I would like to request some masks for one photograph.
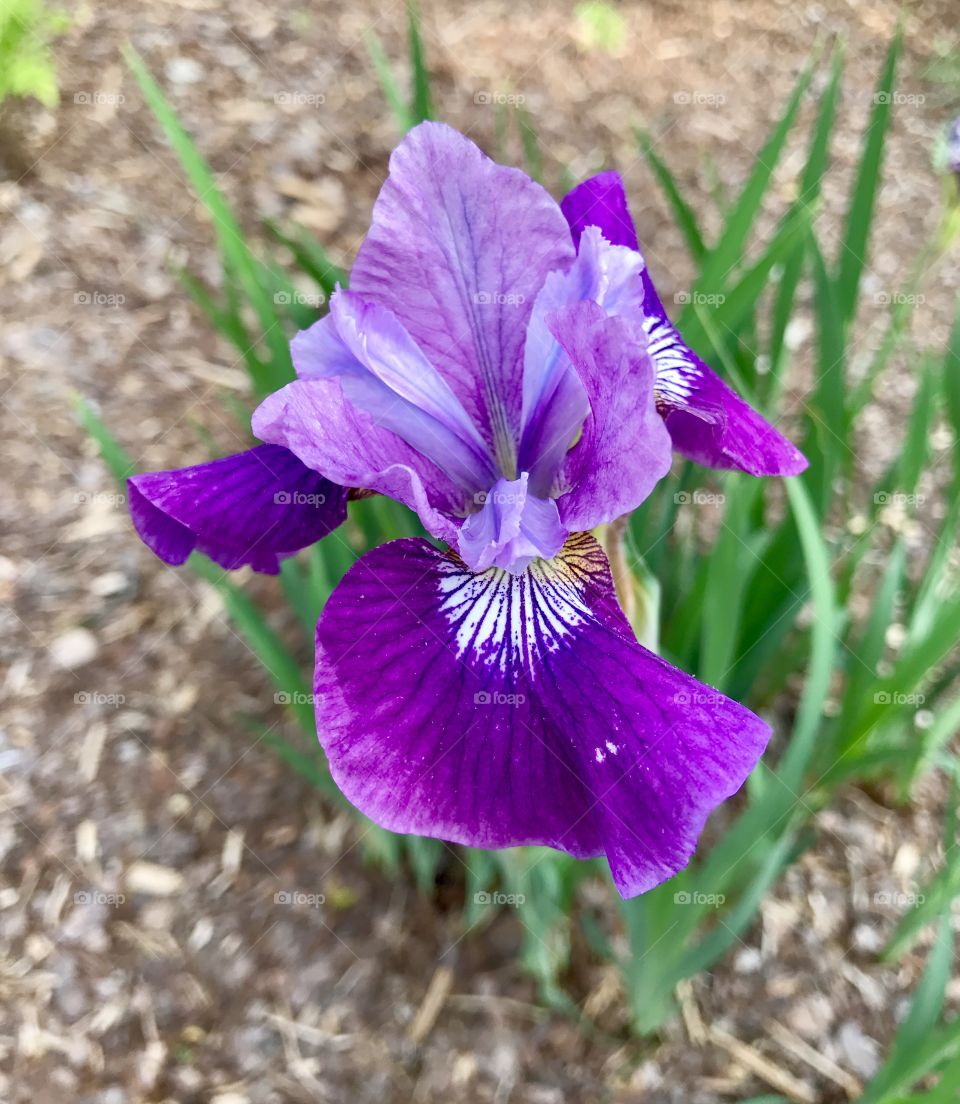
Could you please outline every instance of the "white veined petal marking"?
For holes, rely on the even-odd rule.
[[[654,315],[646,315],[643,322],[643,327],[648,336],[648,352],[654,364],[656,374],[655,383],[655,397],[658,408],[687,405],[687,401],[696,388],[701,372],[691,359],[689,351],[674,326],[665,318]]]
[[[602,552],[588,536],[573,535],[558,555],[550,560],[535,559],[521,575],[513,575],[498,567],[474,574],[455,557],[444,559],[438,584],[443,599],[440,608],[454,634],[457,656],[505,672],[525,668],[533,678],[540,660],[561,647],[564,639],[595,617],[587,601],[587,590],[592,576],[607,569]]]

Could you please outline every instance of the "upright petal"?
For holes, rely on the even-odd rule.
[[[490,485],[496,474],[486,445],[458,399],[391,311],[352,292],[338,290],[332,298],[330,316],[333,326],[325,325],[325,319],[297,335],[291,346],[300,378],[337,378],[345,396],[355,407],[369,414],[377,425],[390,430],[443,470],[470,495]]]
[[[375,490],[404,503],[417,513],[427,531],[444,540],[455,540],[459,525],[452,519],[465,516],[468,497],[460,484],[392,431],[376,424],[372,416],[354,406],[346,399],[338,379],[309,378],[296,380],[265,399],[255,411],[252,422],[254,433],[261,439],[285,447],[309,467],[342,485]]]
[[[638,252],[608,243],[597,229],[591,226],[582,236],[577,257],[570,269],[550,273],[536,300],[528,329],[524,360],[522,427],[518,458],[519,468],[530,472],[531,486],[536,494],[547,495],[552,489],[561,464],[590,409],[587,393],[569,358],[551,331],[547,319],[560,308],[584,301],[596,303],[608,314],[639,313],[644,296],[640,275],[644,263]]]
[[[561,484],[570,489],[557,500],[562,522],[571,531],[591,529],[633,510],[648,496],[657,482],[670,471],[671,441],[654,402],[654,368],[646,349],[646,338],[641,323],[628,317],[611,317],[595,302],[584,302],[556,311],[549,319],[551,329],[571,360],[589,395],[591,412],[584,424],[582,437],[568,455],[561,474]]]
[[[145,543],[164,561],[175,566],[184,562],[195,548],[228,570],[248,565],[258,572],[277,574],[280,559],[313,544],[342,523],[346,516],[346,490],[306,467],[291,451],[270,443],[234,455],[183,469],[143,474],[128,479],[130,513],[136,530]]]
[[[688,347],[668,317],[647,270],[643,269],[643,322],[649,336],[649,351],[657,371],[657,403],[677,450],[694,461],[711,467],[738,469],[756,475],[795,475],[808,465],[800,451],[743,400]],[[581,245],[581,236],[590,226],[597,226],[609,242],[640,249],[621,177],[613,171],[595,175],[575,188],[560,202],[575,244]]]
[[[351,272],[351,289],[393,310],[426,356],[447,380],[497,456],[503,474],[514,476],[522,392],[522,357],[526,329],[534,299],[549,271],[571,264],[574,252],[563,214],[548,193],[519,170],[494,164],[471,141],[441,123],[424,123],[412,130],[391,156],[389,177],[376,201],[372,225]]]
[[[625,188],[619,172],[607,171],[596,175],[583,182],[568,193],[561,202],[561,209],[568,222],[575,245],[579,245],[581,236],[587,227],[594,226],[599,228],[608,242],[639,251],[639,244],[632,218],[629,212]]]
[[[335,779],[347,797],[374,821],[395,831],[420,833],[479,847],[545,844],[581,857],[607,854],[616,885],[624,896],[637,895],[671,876],[687,863],[710,810],[740,787],[767,743],[769,729],[749,711],[673,668],[635,642],[616,602],[607,562],[593,538],[580,534],[553,561],[536,561],[519,577],[496,569],[472,574],[458,558],[417,540],[398,541],[370,552],[351,569],[325,608],[317,629],[316,707],[318,730]]]

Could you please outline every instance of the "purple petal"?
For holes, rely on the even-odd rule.
[[[329,320],[325,319],[295,337],[291,347],[300,378],[338,378],[347,399],[357,408],[369,414],[377,425],[392,431],[450,475],[469,495],[490,485],[496,476],[487,448],[458,399],[391,311],[354,293],[337,290],[332,299]]]
[[[671,441],[654,402],[654,368],[645,348],[646,340],[641,323],[628,317],[608,317],[601,306],[591,301],[560,309],[550,319],[551,329],[573,363],[588,392],[591,412],[584,424],[582,437],[567,457],[560,480],[570,489],[558,502],[561,520],[570,531],[589,530],[635,509],[671,467]]]
[[[522,432],[517,467],[530,472],[532,489],[541,496],[550,493],[560,467],[590,408],[587,393],[568,356],[549,329],[548,317],[560,308],[583,301],[596,302],[609,314],[640,312],[644,289],[639,278],[644,262],[638,252],[606,242],[596,228],[589,228],[583,236],[575,263],[565,272],[551,272],[537,298],[530,321],[524,355]]]
[[[657,403],[677,450],[696,462],[712,467],[739,469],[755,475],[795,475],[807,468],[807,461],[799,451],[728,386],[685,343],[668,318],[647,271],[643,272],[645,326],[650,338],[649,350],[657,372]],[[560,203],[575,243],[580,245],[583,232],[590,226],[597,226],[609,242],[640,250],[621,177],[613,171],[592,177],[571,191]]]
[[[346,490],[312,471],[287,449],[269,443],[235,455],[183,469],[138,475],[128,479],[130,513],[136,530],[145,543],[164,561],[175,566],[184,562],[195,548],[228,570],[248,565],[258,572],[277,574],[280,559],[313,544],[342,523],[346,516]]]
[[[482,494],[482,510],[471,515],[461,528],[457,542],[458,551],[471,570],[482,571],[494,565],[515,574],[522,573],[533,558],[551,559],[562,547],[569,533],[560,523],[556,501],[528,494],[528,474],[524,472],[518,480],[499,479],[490,491]]]
[[[695,462],[715,468],[741,470],[756,476],[789,476],[798,474],[807,468],[808,461],[797,448],[739,396],[688,347],[669,319],[646,269],[643,274],[645,327],[649,336],[649,351],[656,368],[657,406],[665,420],[675,449]]]
[[[376,424],[372,416],[356,408],[345,397],[339,380],[314,378],[296,380],[265,399],[253,414],[253,431],[259,438],[286,447],[307,466],[341,485],[376,490],[407,505],[418,514],[425,528],[435,536],[448,541],[455,540],[459,525],[452,519],[466,514],[464,489],[435,464],[389,430]]]
[[[629,212],[624,184],[619,174],[615,172],[604,172],[586,180],[567,194],[561,202],[561,209],[568,222],[575,246],[579,244],[582,233],[589,226],[598,226],[607,241],[615,245],[621,245],[639,251],[639,245],[633,221]]]
[[[474,575],[455,557],[418,540],[398,541],[367,554],[347,575],[325,607],[317,632],[316,708],[318,729],[334,777],[347,797],[375,822],[395,831],[428,835],[483,848],[543,843],[581,857],[607,854],[616,886],[625,897],[641,893],[677,873],[688,861],[710,810],[739,789],[767,743],[769,729],[749,711],[672,667],[636,643],[616,602],[607,562],[594,539],[584,534],[573,537],[554,561],[537,561],[520,577],[496,569]]]
[[[549,272],[572,263],[574,252],[563,214],[548,193],[519,170],[495,164],[467,139],[443,124],[428,122],[413,128],[391,157],[389,176],[374,207],[373,223],[351,272],[351,289],[393,310],[419,347],[452,388],[498,458],[502,472],[513,470],[522,398],[522,362],[526,327],[535,298]]]

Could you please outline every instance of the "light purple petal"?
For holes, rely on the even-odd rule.
[[[138,475],[128,479],[130,513],[136,530],[147,545],[166,563],[182,564],[196,547],[227,570],[249,565],[258,572],[277,574],[280,559],[313,544],[342,523],[346,516],[346,490],[313,472],[288,450],[268,443],[235,455],[183,469]]]
[[[755,475],[795,475],[807,468],[807,461],[797,449],[741,398],[688,347],[668,318],[647,270],[643,271],[645,327],[650,339],[649,349],[657,372],[657,404],[666,421],[675,449],[694,461],[711,467],[739,469]],[[560,203],[575,243],[581,244],[581,235],[591,226],[597,226],[610,243],[640,249],[621,177],[616,172],[606,172],[589,179],[571,191]]]
[[[574,251],[563,214],[548,193],[519,170],[497,165],[461,134],[442,124],[427,122],[412,129],[391,157],[389,176],[375,205],[372,225],[351,272],[351,289],[393,310],[415,342],[450,385],[496,455],[503,473],[513,473],[521,407],[523,347],[532,304],[548,273],[572,263]]]
[[[391,311],[352,292],[336,291],[331,302],[332,326],[324,319],[293,339],[292,353],[301,378],[338,378],[348,401],[371,416],[375,423],[403,438],[413,448],[448,473],[469,495],[489,485],[496,476],[487,448],[460,402]]]
[[[530,472],[532,489],[541,496],[550,493],[564,457],[577,434],[589,409],[588,397],[579,376],[549,328],[548,319],[557,309],[583,301],[596,302],[609,314],[638,313],[643,302],[643,287],[639,277],[644,263],[638,252],[606,242],[597,228],[590,228],[583,234],[575,263],[566,271],[551,272],[537,298],[530,321],[524,358],[522,430],[518,460],[519,468]]]
[[[597,543],[586,534],[571,538],[561,555],[549,562],[537,561],[520,577],[494,569],[474,575],[456,558],[415,539],[395,542],[370,552],[351,569],[326,606],[317,631],[316,711],[318,728],[335,780],[349,799],[375,822],[394,831],[427,835],[482,848],[542,843],[581,857],[607,854],[616,886],[625,897],[638,894],[672,876],[688,862],[710,810],[739,789],[768,742],[768,727],[746,709],[673,668],[635,642],[616,601],[607,563]]]
[[[627,317],[609,317],[597,303],[585,302],[556,311],[550,318],[551,329],[575,367],[588,392],[592,412],[584,424],[582,436],[566,459],[560,478],[570,490],[557,501],[562,522],[570,531],[587,530],[636,509],[671,467],[671,440],[654,403],[654,367],[645,349],[646,339],[641,323]]]
[[[400,501],[416,512],[427,530],[443,540],[454,540],[459,527],[453,518],[466,516],[466,496],[462,487],[437,466],[388,429],[378,426],[370,415],[356,408],[345,397],[338,379],[313,378],[296,380],[262,401],[253,416],[253,431],[259,438],[289,448],[305,465],[342,485],[374,490]]]
[[[561,202],[561,208],[567,220],[575,245],[579,245],[581,235],[588,226],[599,227],[607,241],[615,245],[621,245],[639,251],[639,245],[633,221],[629,212],[624,184],[618,172],[602,172],[583,182],[567,194]]]
[[[457,545],[460,555],[473,571],[482,571],[492,566],[499,567],[515,574],[522,573],[534,558],[552,558],[562,547],[569,533],[561,524],[555,500],[536,497],[528,491],[528,475],[524,472],[518,480],[499,479],[490,491],[477,498],[483,503],[481,509],[469,517],[460,530]]]

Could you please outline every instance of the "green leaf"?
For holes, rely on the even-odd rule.
[[[677,182],[671,171],[655,150],[651,136],[645,131],[639,129],[636,133],[639,145],[666,197],[675,219],[683,235],[691,255],[699,264],[706,257],[707,250],[695,214],[680,192]]]
[[[803,97],[809,85],[813,70],[812,65],[803,70],[784,113],[757,157],[751,175],[728,216],[720,239],[707,257],[695,286],[697,291],[708,294],[724,287],[728,273],[741,262],[746,241],[761,208],[774,171],[779,161],[794,123]]]
[[[258,392],[264,394],[274,391],[294,378],[288,344],[269,293],[261,284],[256,261],[245,240],[243,233],[216,184],[216,179],[136,51],[127,46],[124,56],[137,81],[147,103],[160,124],[186,175],[212,220],[224,264],[236,277],[245,297],[255,312],[262,331],[262,337],[270,353],[270,363],[257,368],[253,381]]]
[[[417,3],[410,0],[408,7],[408,28],[410,61],[412,74],[413,92],[410,114],[414,124],[434,118],[430,87],[430,77],[426,64],[420,26],[420,15]]]
[[[885,143],[890,123],[895,90],[894,83],[897,63],[903,36],[898,32],[889,48],[874,95],[874,102],[865,136],[863,149],[847,214],[835,283],[837,298],[838,312],[844,324],[849,322],[856,309],[860,283],[865,265],[876,197],[880,186]]]

